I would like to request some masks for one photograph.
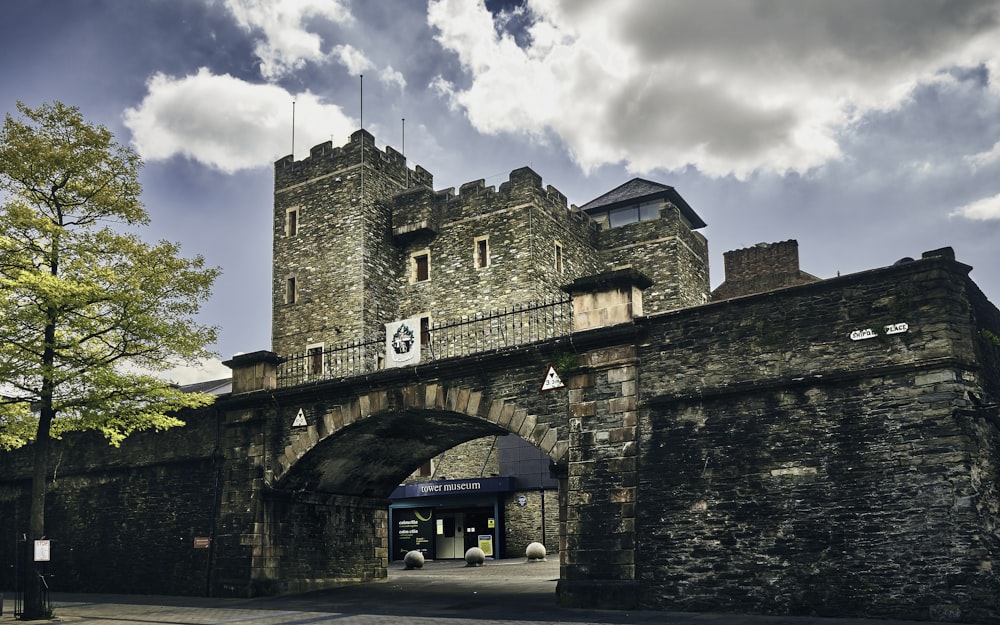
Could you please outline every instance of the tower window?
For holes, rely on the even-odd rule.
[[[430,272],[430,255],[428,251],[424,251],[416,253],[411,256],[411,282],[421,282],[429,280]]]
[[[308,367],[309,373],[312,375],[322,375],[324,371],[323,358],[324,344],[315,344],[307,347]]]
[[[430,344],[430,318],[425,316],[420,318],[420,342],[421,348]]]
[[[560,242],[555,242],[554,247],[554,268],[557,273],[563,273],[563,247]]]
[[[293,304],[298,300],[297,287],[297,281],[295,277],[289,277],[286,279],[285,290],[285,304]]]
[[[287,237],[293,237],[297,236],[299,221],[299,213],[298,208],[293,208],[286,211],[285,233]]]
[[[431,477],[433,474],[433,459],[430,459],[423,464],[416,472],[417,476],[422,477]]]
[[[489,266],[490,262],[489,254],[488,237],[484,237],[475,238],[474,255],[474,266],[477,268],[484,268]]]

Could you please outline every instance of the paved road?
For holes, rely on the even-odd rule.
[[[525,625],[546,624],[781,625],[904,625],[904,621],[867,621],[860,619],[834,619],[675,613],[636,611],[630,612],[562,609],[555,604],[555,587],[558,576],[558,562],[528,563],[523,560],[505,560],[470,569],[455,561],[428,562],[422,570],[406,571],[397,565],[390,569],[388,580],[293,596],[238,599],[113,595],[53,595],[56,621],[72,625],[297,625]],[[12,614],[13,604],[8,595],[0,625],[14,624]]]

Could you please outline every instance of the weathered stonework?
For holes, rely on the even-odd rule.
[[[997,434],[995,417],[972,409],[970,398],[986,391],[980,380],[997,378],[998,369],[973,354],[984,345],[967,323],[970,314],[996,324],[996,309],[976,302],[961,266],[942,258],[744,299],[738,308],[723,302],[666,317],[642,341],[640,429],[642,467],[672,467],[668,472],[640,472],[638,528],[644,557],[639,566],[640,605],[661,609],[708,610],[996,622],[997,614],[992,556],[997,550],[995,501]],[[906,321],[907,332],[852,341],[852,331]]]
[[[751,247],[738,250],[732,250],[724,253],[725,273],[725,281],[713,291],[711,297],[715,301],[819,281],[816,277],[799,269],[798,242],[793,240],[776,243],[761,243]]]
[[[315,147],[303,161],[281,160],[275,164],[273,313],[272,350],[282,356],[305,352],[309,347],[332,347],[352,341],[377,340],[385,323],[420,316],[439,323],[518,305],[564,298],[561,288],[574,280],[627,266],[647,274],[654,282],[647,295],[647,314],[706,302],[709,293],[707,244],[674,205],[660,198],[658,218],[617,228],[601,227],[583,211],[567,205],[566,197],[529,168],[516,169],[497,189],[480,180],[439,191],[432,190],[432,175],[420,168],[408,169],[404,158],[392,148],[376,149],[372,135],[359,130],[348,145],[335,149],[328,143]],[[426,258],[426,279],[418,274],[417,263]]]
[[[74,435],[54,445],[48,532],[53,537],[61,591],[150,592],[244,596],[300,591],[385,577],[388,564],[387,496],[426,460],[454,453],[465,467],[487,454],[498,437],[515,433],[551,460],[558,483],[559,601],[570,606],[1000,622],[993,557],[1000,548],[1000,311],[985,298],[947,248],[892,267],[721,300],[707,304],[707,248],[678,195],[634,223],[602,230],[529,169],[516,170],[497,190],[476,181],[442,193],[431,190],[431,176],[359,131],[345,147],[317,146],[305,161],[281,160],[275,168],[274,350],[233,358],[233,392],[208,409],[188,415],[189,428],[137,435],[115,451],[90,435]],[[417,315],[463,315],[561,293],[568,283],[580,316],[574,332],[460,356],[283,386],[275,383],[280,360],[307,347],[378,338],[384,321]],[[0,455],[0,521],[7,536],[26,525],[30,448]],[[509,541],[551,540],[551,527],[534,525],[531,492],[518,522],[516,494],[505,502]],[[540,384],[554,362],[566,387],[542,390]],[[0,541],[0,561],[11,560],[12,541]],[[0,568],[0,587],[11,587],[10,571]],[[208,549],[196,549],[194,538],[208,538]]]

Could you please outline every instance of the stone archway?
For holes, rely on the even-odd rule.
[[[380,450],[379,459],[401,454],[420,455],[418,450],[407,452],[405,446],[408,440],[417,442],[434,435],[450,440],[443,428],[447,428],[449,422],[466,423],[469,430],[480,432],[479,436],[512,433],[529,442],[556,463],[563,462],[568,448],[568,441],[559,439],[559,427],[540,422],[514,399],[500,397],[491,399],[483,391],[466,387],[435,384],[419,384],[361,394],[342,403],[329,406],[306,419],[307,426],[289,429],[288,444],[274,456],[272,464],[274,485],[296,478],[287,477],[296,474],[296,466],[313,450],[342,430],[356,426],[359,433],[369,437],[377,433],[378,437],[368,442]],[[331,484],[328,479],[324,491],[359,494],[345,484]],[[410,427],[417,414],[422,416],[433,429],[421,430]],[[387,439],[397,441],[397,447],[393,450],[382,443]]]
[[[283,428],[285,445],[268,454],[260,463],[270,468],[259,485],[249,510],[253,520],[252,529],[241,536],[241,543],[252,546],[250,594],[267,594],[315,590],[347,581],[365,581],[386,577],[389,561],[388,495],[417,467],[430,458],[465,441],[492,435],[516,434],[555,461],[564,459],[568,446],[555,423],[541,422],[514,398],[491,397],[488,392],[461,385],[415,384],[375,389],[349,397],[316,398],[301,402],[285,400],[273,420]],[[307,421],[304,427],[288,426],[301,416]]]

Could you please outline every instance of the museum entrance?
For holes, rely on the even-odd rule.
[[[503,508],[501,495],[509,490],[509,478],[481,478],[465,480],[450,480],[404,485],[395,490],[389,512],[391,532],[390,545],[393,560],[402,560],[408,551],[419,550],[427,560],[462,559],[469,548],[476,547],[482,549],[487,558],[503,558]],[[455,495],[456,492],[469,492],[477,494]]]
[[[439,510],[436,519],[433,559],[464,559],[465,552],[472,547],[482,548],[487,557],[494,557],[496,520],[492,509],[481,508],[464,510]]]

